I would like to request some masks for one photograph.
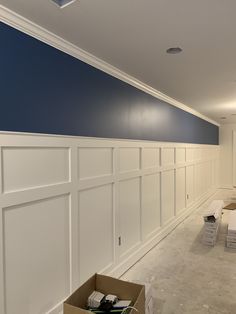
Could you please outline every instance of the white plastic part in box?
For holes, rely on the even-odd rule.
[[[153,298],[151,297],[148,303],[145,302],[146,306],[145,304],[145,314],[153,314],[154,312],[153,302]]]

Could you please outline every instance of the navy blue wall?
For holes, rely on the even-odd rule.
[[[13,131],[85,136],[165,141],[196,143],[218,144],[218,127],[184,111],[168,104],[117,79],[35,39],[0,22],[0,105],[1,109],[0,120],[0,131]]]

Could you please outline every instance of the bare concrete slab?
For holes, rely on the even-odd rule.
[[[232,192],[226,191],[220,191],[212,198],[206,202],[193,214],[181,224],[168,236],[127,272],[122,278],[128,280],[138,280],[151,283],[153,288],[154,306],[154,314],[232,314],[236,313],[236,249],[226,248],[226,242],[229,210],[224,210],[217,242],[214,247],[210,247],[203,245],[201,241],[203,230],[203,226],[202,215],[212,199],[227,199],[231,197]]]

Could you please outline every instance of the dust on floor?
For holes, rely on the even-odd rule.
[[[138,280],[151,283],[153,288],[154,308],[154,314],[236,314],[236,250],[232,249],[227,249],[225,245],[227,230],[227,225],[229,210],[224,210],[217,243],[215,247],[204,246],[201,242],[203,223],[202,215],[212,199],[218,199],[229,200],[232,196],[233,191],[219,191],[214,197],[202,204],[196,212],[190,216],[137,263],[121,277],[125,280]]]

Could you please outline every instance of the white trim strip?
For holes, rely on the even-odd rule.
[[[110,138],[94,137],[90,137],[74,135],[69,135],[51,134],[23,132],[9,131],[0,131],[0,135],[5,136],[9,141],[8,136],[14,135],[15,138],[24,136],[27,141],[28,136],[36,137],[49,138],[53,138],[58,140],[59,146],[62,139],[69,139],[73,140],[75,138],[79,140],[84,139],[83,147],[91,147],[90,140],[96,140],[99,147],[107,147],[108,144],[103,143],[104,139],[108,143],[116,142],[116,147],[136,147],[136,143],[143,141],[143,147],[153,147],[160,148],[160,146],[167,148],[172,148],[173,146],[185,148],[186,144],[190,147],[212,147],[219,146],[219,144],[196,143],[180,142],[167,142],[151,140],[135,139]],[[14,140],[12,146],[17,145]],[[36,142],[34,146],[39,146]],[[3,147],[5,143],[1,143]],[[10,146],[9,145],[8,141],[6,145]],[[126,142],[126,144],[123,143]]]
[[[0,6],[0,21],[1,21],[33,37],[78,59],[86,63],[131,85],[153,96],[170,104],[194,115],[211,123],[215,125],[220,126],[217,122],[200,113],[184,104],[166,95],[133,77],[113,66],[100,59],[71,43],[58,36],[16,13],[1,5]]]

